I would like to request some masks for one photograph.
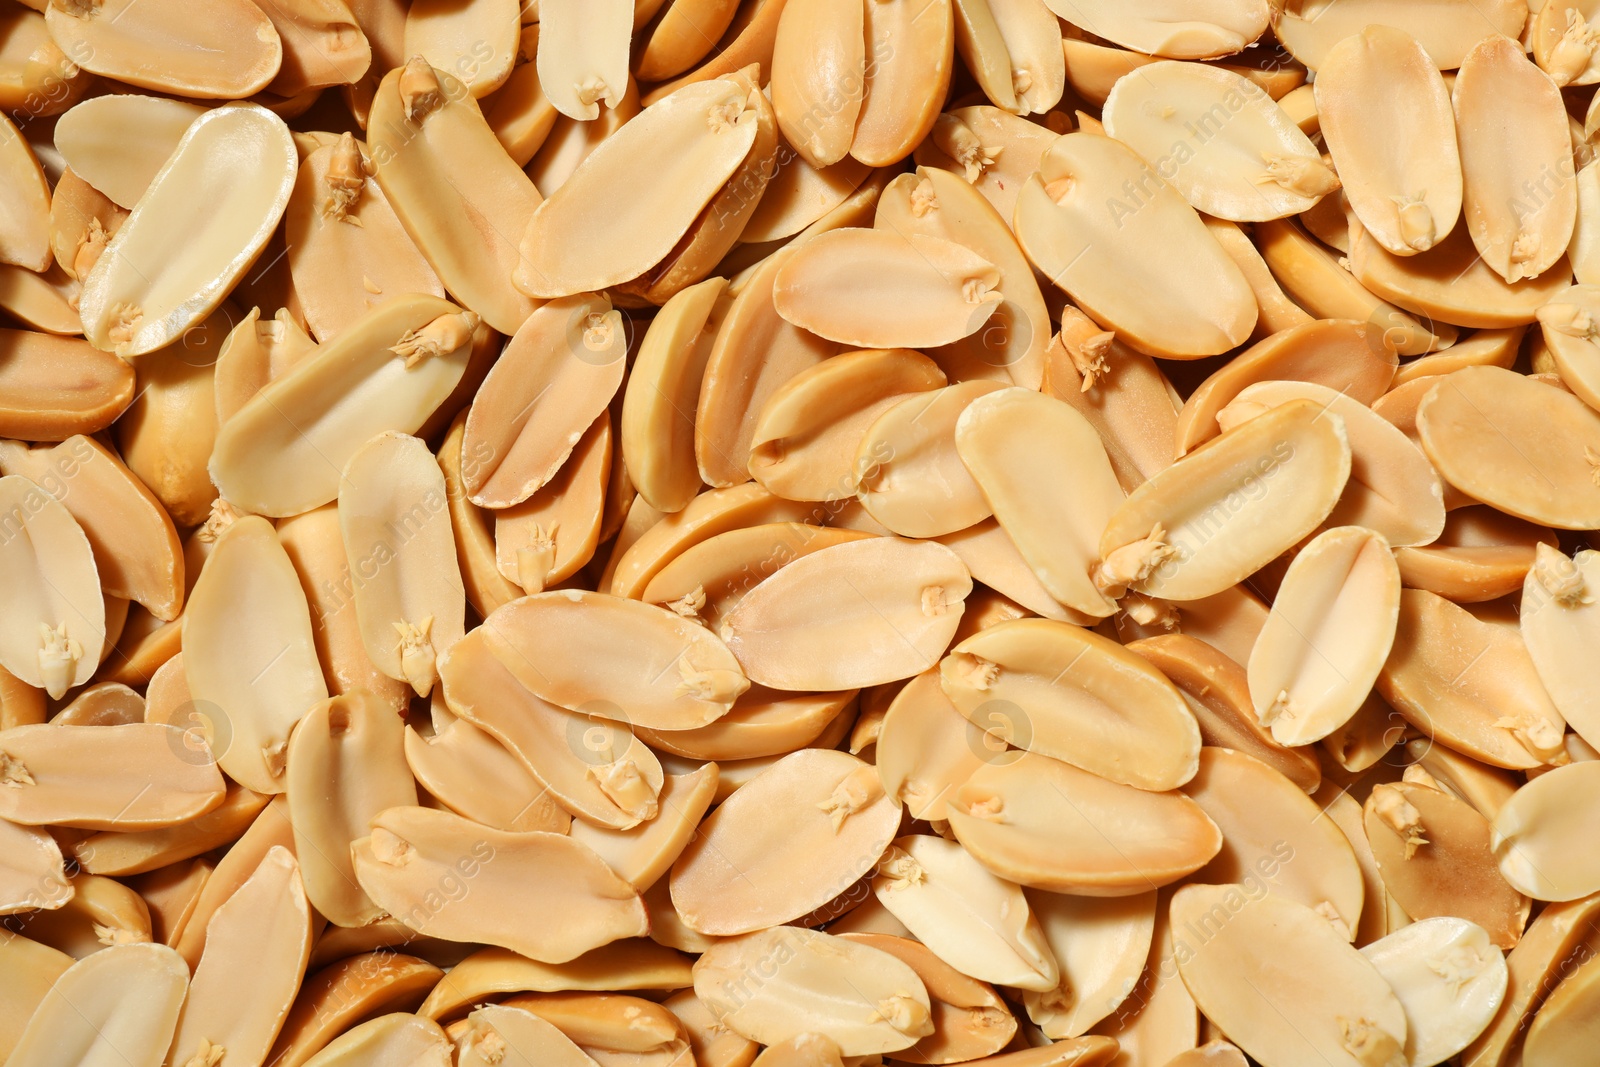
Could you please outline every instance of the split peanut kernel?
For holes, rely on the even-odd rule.
[[[211,0],[0,0],[0,645],[0,1059],[10,1067],[506,1067],[879,1067],[881,1062],[1000,1067],[1564,1067],[1592,1057],[1600,995],[1600,870],[1589,841],[1600,792],[1600,697],[1591,677],[1600,575],[1600,6],[1585,0]]]

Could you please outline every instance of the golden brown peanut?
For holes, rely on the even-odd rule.
[[[79,433],[93,433],[105,428],[127,408],[134,397],[134,372],[124,361],[95,349],[81,339],[58,337],[22,330],[0,330],[0,429],[5,436],[32,441],[60,441]]]
[[[35,271],[43,271],[52,259],[50,248],[50,188],[38,161],[9,118],[0,117],[0,188],[4,193],[5,206],[0,211],[0,263],[11,264]]]
[[[512,286],[510,277],[523,227],[542,199],[536,187],[508,158],[461,80],[414,54],[403,67],[386,73],[372,103],[370,149],[378,181],[401,224],[451,294],[500,333],[511,336],[536,305]],[[468,159],[475,179],[467,184],[452,179],[454,167]]]
[[[1109,0],[1080,4],[1049,0],[1053,11],[1076,27],[1134,51],[1185,59],[1203,59],[1240,52],[1266,30],[1269,6],[1245,0],[1209,0],[1205,3],[1170,9],[1165,4],[1150,5],[1148,10],[1125,7]]]
[[[619,876],[643,893],[662,878],[698,831],[703,817],[715,798],[718,784],[718,769],[716,763],[707,763],[689,775],[666,775],[659,795],[659,811],[654,818],[628,830],[599,827],[580,821],[572,825],[568,836],[591,847]]]
[[[1558,528],[1586,528],[1600,516],[1600,483],[1596,482],[1588,455],[1600,456],[1600,417],[1574,396],[1496,366],[1471,367],[1440,377],[1418,409],[1417,424],[1424,451],[1446,481],[1475,498],[1517,517]],[[1515,451],[1497,447],[1504,433],[1519,442]]]
[[[1446,914],[1471,920],[1484,928],[1492,944],[1511,949],[1522,935],[1529,906],[1528,898],[1505,879],[1496,867],[1491,824],[1464,801],[1416,781],[1376,785],[1364,803],[1364,827],[1387,891],[1408,917],[1420,920]],[[1452,886],[1447,896],[1439,891],[1440,885]]]
[[[197,856],[238,839],[259,815],[271,798],[230,783],[224,801],[205,815],[171,827],[141,831],[96,833],[72,845],[72,853],[81,868],[94,874],[125,876],[148,872]]]
[[[1325,385],[1369,406],[1385,393],[1396,373],[1397,358],[1383,331],[1375,324],[1343,320],[1317,320],[1270,335],[1225,364],[1198,386],[1185,401],[1177,422],[1177,453],[1182,456],[1219,432],[1215,416],[1252,383],[1270,380],[1309,381]]]

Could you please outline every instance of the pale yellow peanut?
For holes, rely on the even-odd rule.
[[[1058,1040],[1078,1037],[1113,1011],[1132,993],[1145,966],[1153,938],[1158,896],[1154,891],[1123,898],[1089,898],[1031,890],[1026,898],[1060,967],[1060,984],[1043,992],[1025,992],[1022,997],[1030,1018],[1048,1036]]]
[[[60,113],[75,104],[89,86],[92,76],[70,60],[50,35],[42,11],[44,4],[35,2],[33,12],[20,6],[4,14],[5,44],[0,50],[0,105],[8,112],[29,111],[42,116]]]
[[[1203,59],[1240,52],[1266,30],[1270,5],[1252,0],[1208,0],[1200,4],[1158,3],[1129,8],[1109,0],[1096,0],[1086,3],[1069,3],[1064,0],[1049,0],[1049,6],[1057,15],[1081,29],[1135,51],[1182,59]]]
[[[741,233],[740,240],[745,245],[776,241],[798,234],[846,204],[857,190],[862,188],[872,170],[857,160],[846,158],[823,168],[816,168],[785,142],[780,142],[774,162],[776,169],[753,214]]]
[[[539,30],[538,23],[522,26],[514,64],[505,84],[490,97],[484,109],[485,118],[510,157],[520,166],[526,166],[543,145],[561,117],[544,93],[539,81],[535,60]]]
[[[453,1060],[451,1043],[438,1025],[430,1020],[409,1014],[396,1012],[368,1020],[338,1036],[305,1062],[308,1067],[375,1067],[398,1060],[424,1067],[449,1067]]]
[[[959,623],[973,579],[956,554],[936,543],[877,537],[833,545],[797,559],[757,585],[721,621],[717,630],[750,680],[776,688],[800,691],[848,689],[908,678],[932,666],[944,652]]]
[[[1339,503],[1325,521],[1326,526],[1363,526],[1399,546],[1431,543],[1442,531],[1445,519],[1442,482],[1424,453],[1393,425],[1363,405],[1326,386],[1310,382],[1260,382],[1246,388],[1217,416],[1219,424],[1229,430],[1257,412],[1296,398],[1313,400],[1328,413],[1343,419],[1353,458],[1351,472]],[[1397,503],[1407,500],[1409,508]]]
[[[486,4],[464,5],[422,0],[406,8],[403,43],[405,57],[421,55],[433,66],[458,78],[468,89],[472,97],[481,99],[505,82],[516,60],[520,29],[516,0],[497,0]],[[552,3],[549,8],[555,12],[560,5]]]
[[[956,3],[956,43],[962,58],[978,77],[990,100],[1007,111],[1023,115],[1047,112],[1060,101],[1066,82],[1064,54],[1057,42],[1061,34],[1052,12],[1043,0],[971,0]]]
[[[31,1017],[44,1000],[57,979],[73,964],[72,958],[21,935],[8,932],[0,936],[0,960],[4,960],[10,980],[0,998],[0,1053],[10,1055]]]
[[[198,1056],[203,1064],[208,1055],[235,1056],[244,1059],[262,1058],[268,1054],[295,999],[311,949],[314,916],[301,885],[299,866],[291,852],[280,847],[270,850],[256,871],[215,914],[209,923],[206,947],[195,970],[169,1053],[171,1061],[186,1064]]]
[[[1147,963],[1136,988],[1137,997],[1130,996],[1098,1026],[1100,1030],[1118,1043],[1118,1048],[1103,1054],[1107,1063],[1117,1062],[1117,1056],[1148,1058],[1151,1062],[1162,1063],[1197,1047],[1200,1018],[1195,1002],[1186,988],[1177,967],[1174,924],[1171,919],[1168,893],[1159,897],[1154,931]],[[1076,1042],[1066,1041],[1051,1047],[1069,1046]],[[1088,1042],[1107,1039],[1083,1038],[1077,1042]]]
[[[948,818],[955,836],[984,866],[1003,877],[1033,888],[1095,896],[1128,896],[1175,881],[1203,867],[1222,848],[1222,833],[1197,804],[1179,792],[1157,793],[1118,784],[1035,752],[1015,758],[997,758],[977,770],[948,802]],[[1103,834],[1109,818],[1120,828],[1115,844]]]
[[[678,614],[717,630],[725,616],[760,583],[794,560],[832,546],[871,537],[867,533],[795,523],[771,523],[750,526],[718,534],[676,556],[653,577],[640,596],[645,602],[664,606]]]
[[[801,928],[777,927],[724,941],[713,946],[695,963],[695,992],[725,1025],[753,1040],[773,1045],[805,1032],[818,1032],[833,1040],[845,1055],[863,1055],[906,1048],[933,1031],[928,991],[911,967],[885,952],[860,943]],[[764,959],[769,978],[756,978],[752,969]]]
[[[857,495],[870,515],[900,535],[914,537],[933,537],[958,531],[990,517],[990,505],[958,454],[957,426],[962,414],[976,399],[1004,387],[990,380],[975,380],[901,399],[880,414],[868,428],[857,450],[855,470],[869,473],[858,481]]]
[[[1006,221],[973,186],[938,167],[919,167],[915,174],[900,175],[885,187],[878,203],[873,227],[909,237],[915,233],[953,241],[973,250],[995,266],[1002,303],[981,330],[932,353],[955,382],[976,377],[993,378],[1031,389],[1038,388],[1043,371],[1043,356],[1051,334],[1048,312],[1030,267]]]
[[[366,835],[370,819],[383,809],[415,803],[416,793],[404,759],[402,726],[387,706],[367,692],[361,691],[314,705],[297,726],[288,749],[285,782],[307,896],[320,914],[341,926],[360,926],[381,914],[357,884],[349,859],[351,842]]]
[[[1127,587],[1151,596],[1188,601],[1215,594],[1243,579],[1319,526],[1335,508],[1351,470],[1351,450],[1343,419],[1311,400],[1298,399],[1268,410],[1184,457],[1136,489],[1113,514],[1100,540],[1101,562],[1096,582],[1103,588]]]
[[[1443,478],[1458,489],[1513,516],[1558,528],[1587,527],[1600,504],[1600,484],[1595,481],[1589,455],[1600,456],[1600,421],[1593,410],[1570,394],[1496,366],[1470,367],[1439,378],[1418,409],[1417,424],[1423,448]],[[1515,450],[1498,447],[1507,435],[1519,443]]]
[[[411,688],[404,678],[394,679],[379,668],[367,653],[356,606],[355,583],[375,573],[377,561],[364,556],[350,557],[345,548],[336,504],[328,504],[277,523],[278,538],[294,566],[306,595],[317,654],[330,696],[366,690],[397,710],[406,704]]]
[[[1257,340],[1311,321],[1312,317],[1286,295],[1260,253],[1239,225],[1223,219],[1204,217],[1207,228],[1244,275],[1256,298],[1259,314],[1252,338]],[[1337,196],[1329,195],[1302,218],[1308,217]]]
[[[58,44],[78,57],[85,69],[141,87],[201,98],[238,99],[263,89],[277,76],[285,52],[280,37],[267,15],[255,4],[240,0],[219,4],[207,20],[197,20],[183,3],[162,2],[149,5],[118,0],[78,4],[51,4],[45,14],[50,31]]]
[[[929,134],[944,102],[954,67],[954,20],[952,0],[908,0],[902,3],[867,3],[864,23],[869,57],[860,111],[849,154],[870,166],[883,166],[905,157]]]
[[[427,696],[437,678],[436,657],[462,636],[465,599],[457,565],[442,473],[422,440],[387,431],[372,438],[352,454],[340,478],[338,513],[347,558],[360,561],[361,578],[354,591],[356,612],[368,657],[389,677],[407,681],[419,696]]]
[[[913,968],[929,993],[934,1031],[907,1050],[906,1056],[917,1056],[923,1062],[935,1064],[965,1061],[997,1053],[1017,1030],[1016,1022],[1004,1001],[987,984],[965,976],[912,938],[873,933],[852,933],[848,937],[894,956]]]
[[[1522,1050],[1522,1062],[1530,1067],[1558,1064],[1584,1055],[1594,1036],[1592,1013],[1595,996],[1596,967],[1580,965],[1556,987],[1529,1026]]]
[[[269,523],[251,515],[236,521],[224,531],[195,588],[183,617],[186,650],[184,669],[202,721],[201,729],[219,764],[236,780],[260,793],[282,793],[284,761],[290,730],[312,705],[328,696],[316,655],[307,601],[295,570]]]
[[[954,109],[939,116],[929,137],[916,147],[914,157],[918,166],[936,167],[961,176],[989,200],[1003,219],[1012,219],[1018,192],[1028,177],[1037,169],[1042,155],[1060,136],[1050,129],[986,104]]]
[[[52,262],[46,273],[41,274],[10,264],[0,265],[0,307],[20,321],[23,325],[48,333],[73,337],[83,331],[76,307],[81,289],[78,283],[63,270]]]
[[[738,78],[720,78],[687,86],[648,108],[595,149],[528,220],[515,273],[518,287],[532,295],[548,298],[601,289],[637,279],[665,260],[757,144],[761,109],[750,101],[750,88]],[[638,165],[645,159],[653,161],[648,169]]]
[[[294,516],[337,498],[343,466],[372,436],[387,431],[414,433],[456,386],[465,370],[477,316],[443,300],[419,294],[400,297],[377,307],[283,377],[269,383],[221,428],[209,465],[218,488],[229,501],[250,511],[277,516]]]
[[[469,1014],[465,1031],[456,1037],[456,1067],[489,1067],[503,1063],[519,1067],[548,1064],[558,1067],[591,1067],[595,1061],[558,1028],[537,1014],[520,1006],[486,1005]]]
[[[318,346],[283,307],[272,318],[262,321],[259,307],[254,309],[230,331],[217,358],[215,374],[215,391],[218,424],[224,423],[274,377],[280,377],[295,365],[316,352]]]
[[[12,442],[0,442],[0,475],[23,475],[61,501],[90,541],[103,593],[139,601],[165,622],[176,618],[183,602],[185,574],[176,528],[155,497],[113,452],[91,437],[75,435],[55,446],[28,448]]]
[[[865,4],[858,0],[792,0],[779,16],[772,60],[772,92],[774,111],[785,138],[811,167],[822,168],[837,163],[848,156],[865,89],[866,63]]]
[[[243,104],[205,112],[191,123],[86,278],[80,304],[87,339],[98,347],[126,356],[147,354],[176,340],[218,306],[266,244],[287,206],[298,158],[284,122],[260,106]],[[235,180],[209,166],[208,157],[225,145],[240,153],[248,180]],[[209,202],[218,207],[196,229],[191,210],[196,202]]]
[[[0,822],[0,837],[5,841],[4,862],[0,869],[0,911],[5,915],[62,908],[76,895],[76,886],[65,874],[61,847],[45,830],[8,821]]]
[[[1463,754],[1494,766],[1523,770],[1557,758],[1565,722],[1544,689],[1524,643],[1515,630],[1476,618],[1466,610],[1428,591],[1404,589],[1394,647],[1376,686],[1388,702],[1418,728]]]
[[[1001,277],[996,266],[971,249],[944,238],[855,227],[819,234],[786,258],[775,279],[774,299],[778,312],[791,323],[832,341],[861,348],[934,347],[955,342],[981,329],[1002,303]]]
[[[1116,330],[1124,341],[1147,354],[1191,359],[1224,351],[1248,338],[1257,318],[1256,302],[1244,277],[1179,193],[1153,172],[1133,150],[1107,137],[1077,132],[1052,143],[1019,195],[1013,221],[1020,243],[1032,263],[1101,325]],[[1135,292],[1162,296],[1148,303],[1131,299]],[[1136,183],[1133,195],[1123,189],[1124,180]],[[1150,313],[1157,302],[1164,309],[1158,315]]]
[[[546,788],[525,769],[515,756],[489,733],[447,711],[437,699],[430,704],[434,732],[425,737],[409,724],[405,730],[404,749],[407,763],[418,783],[449,808],[478,823],[516,832],[542,830],[561,833],[571,825],[571,816],[558,806]]]
[[[992,518],[936,539],[954,552],[967,567],[975,580],[1009,598],[1028,613],[1079,625],[1091,625],[1096,617],[1063,605],[1050,594],[1008,533]],[[967,627],[958,627],[958,633]]]
[[[461,80],[413,55],[404,67],[389,71],[376,91],[369,121],[369,145],[377,180],[402,226],[451,294],[503,335],[512,335],[537,305],[511,285],[510,270],[519,263],[517,249],[526,222],[541,202],[539,190],[508,157]],[[454,169],[468,159],[475,178],[470,184],[459,181]]]
[[[41,1002],[18,1037],[7,1061],[16,1067],[41,1067],[68,1062],[90,1067],[158,1067],[163,1061],[190,981],[182,959],[169,947],[147,944],[114,946],[80,961],[62,973]]]
[[[11,474],[0,478],[0,516],[4,517],[6,537],[0,540],[0,566],[12,599],[0,628],[0,665],[17,678],[58,698],[74,687],[88,681],[100,659],[106,636],[106,615],[101,583],[89,540],[76,519],[56,497],[25,476]]]
[[[1102,114],[1107,133],[1133,148],[1195,208],[1216,217],[1238,221],[1252,221],[1301,213],[1338,187],[1339,179],[1322,161],[1317,148],[1262,88],[1236,73],[1202,64],[1161,61],[1139,68],[1136,75],[1118,81],[1107,98]]]
[[[50,248],[50,187],[38,160],[10,118],[0,118],[0,191],[4,192],[4,207],[0,209],[0,262],[38,271],[44,269],[53,257]]]
[[[598,146],[640,113],[640,103],[636,83],[630,79],[626,92],[615,107],[603,110],[597,120],[579,121],[557,113],[552,105],[545,103],[552,116],[550,128],[527,164],[526,173],[545,194],[552,195],[570,179],[577,169]]]
[[[784,757],[740,789],[703,822],[698,836],[674,862],[671,877],[672,902],[685,923],[701,933],[720,935],[745,934],[799,918],[838,895],[871,870],[895,834],[899,822],[900,802],[887,795],[872,766],[847,754],[808,749]]]
[[[1067,405],[1016,387],[982,397],[969,404],[955,423],[955,449],[996,518],[1052,597],[1067,607],[1098,617],[1111,613],[1114,603],[1093,576],[1098,554],[1096,539],[1124,498],[1104,449],[1091,423]],[[1072,472],[1069,478],[1045,475],[1050,468]]]
[[[1441,3],[1417,2],[1390,3],[1383,0],[1358,0],[1354,3],[1334,5],[1338,10],[1305,8],[1303,4],[1272,9],[1272,27],[1283,47],[1312,69],[1319,68],[1335,45],[1351,35],[1361,33],[1369,24],[1377,23],[1402,30],[1418,40],[1440,70],[1451,71],[1461,66],[1466,54],[1483,39],[1496,35],[1518,38],[1531,8],[1514,0],[1496,0],[1481,6],[1462,0],[1445,0]]]
[[[1404,31],[1378,23],[1337,44],[1322,61],[1314,87],[1319,125],[1339,172],[1352,210],[1382,247],[1398,257],[1429,250],[1451,233],[1460,215],[1462,191],[1461,164],[1456,145],[1455,123],[1444,81],[1422,45]]]
[[[503,508],[522,502],[555,476],[584,433],[608,404],[622,381],[627,341],[625,322],[602,295],[557,299],[533,312],[510,340],[504,355],[491,371],[468,416],[462,449],[474,462],[463,464],[463,480],[475,504]]]
[[[465,422],[470,410],[464,409],[456,414],[440,446],[437,457],[445,479],[447,503],[451,516],[458,558],[468,601],[479,614],[485,616],[495,608],[523,594],[521,588],[503,577],[498,570],[491,514],[470,501],[462,472],[469,460],[464,454]]]
[[[1204,1013],[1217,1021],[1242,1048],[1264,1063],[1289,1065],[1313,1058],[1340,1065],[1404,1062],[1407,1021],[1398,999],[1373,964],[1355,950],[1311,908],[1270,894],[1256,898],[1244,886],[1192,886],[1179,890],[1173,897],[1173,923],[1180,943],[1190,951],[1178,953],[1180,973]],[[1271,961],[1284,937],[1291,937],[1308,970],[1284,971]]]
[[[716,763],[707,763],[689,775],[665,775],[658,799],[659,810],[655,817],[629,829],[617,829],[589,824],[580,820],[573,823],[568,835],[593,849],[618,875],[643,893],[658,882],[698,832],[700,823],[715,797],[718,781],[718,769]]]
[[[415,807],[396,807],[373,817],[370,834],[351,845],[357,879],[377,904],[419,932],[449,939],[501,945],[535,959],[561,964],[617,939],[645,934],[648,924],[638,894],[587,847],[562,835],[541,832],[511,833],[480,826],[453,814]],[[471,890],[458,900],[440,900],[433,889],[445,876],[466,882]]]
[[[1511,283],[1541,275],[1563,257],[1571,238],[1576,212],[1576,195],[1569,162],[1570,142],[1565,131],[1559,91],[1509,38],[1492,36],[1478,43],[1463,59],[1453,94],[1465,187],[1463,213],[1470,235],[1488,266]],[[1513,142],[1491,116],[1504,107],[1515,107],[1522,116]],[[1531,206],[1518,201],[1524,180],[1541,190]]]
[[[855,494],[862,483],[869,483],[880,471],[879,464],[894,459],[883,447],[868,449],[867,432],[882,414],[911,395],[934,391],[946,385],[945,375],[931,359],[908,348],[876,348],[844,353],[802,371],[777,388],[761,408],[752,431],[749,471],[758,483],[786,499],[832,501]]]
[[[1039,992],[1056,987],[1060,969],[1020,887],[988,872],[958,843],[927,835],[910,835],[896,839],[879,865],[871,886],[879,901],[940,959],[972,978]]]
[[[597,707],[573,712],[543,701],[524,685],[493,648],[488,633],[480,628],[448,650],[440,665],[443,693],[451,712],[498,741],[515,757],[536,788],[503,799],[513,813],[513,829],[565,831],[565,824],[516,826],[544,806],[543,793],[582,820],[625,830],[657,815],[663,779],[660,763],[649,749],[630,732],[596,715]]]
[[[1587,888],[1596,875],[1586,853],[1572,846],[1572,832],[1600,774],[1586,761],[1558,768],[1520,787],[1494,817],[1489,842],[1499,863],[1499,871],[1513,886],[1538,900],[1574,900],[1593,891]]]
[[[1152,665],[1098,635],[1054,620],[1024,619],[997,625],[962,642],[940,665],[941,683],[952,704],[980,728],[1017,747],[1063,760],[1113,781],[1155,791],[1175,789],[1194,775],[1201,742],[1197,724],[1179,692]]]
[[[137,94],[97,96],[69,110],[57,123],[56,144],[68,165],[78,177],[122,209],[132,210],[178,145],[191,123],[208,109],[202,105],[175,99]]]
[[[602,100],[607,108],[615,107],[628,84],[628,56],[633,24],[633,6],[630,0],[601,0],[597,3],[579,3],[575,0],[553,0],[540,6],[541,32],[537,63],[541,85],[558,111],[574,119],[589,120],[597,118]]]
[[[520,503],[495,512],[494,536],[496,563],[501,576],[531,594],[566,581],[591,560],[601,536],[608,484],[613,464],[612,420],[602,412],[583,435],[554,478]]]

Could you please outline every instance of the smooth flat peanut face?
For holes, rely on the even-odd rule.
[[[298,158],[284,122],[262,107],[243,105],[209,111],[194,121],[86,278],[80,305],[87,338],[98,347],[126,356],[148,353],[172,342],[219,304],[264,246],[287,206]],[[226,143],[249,156],[248,181],[220,180],[207,164],[208,157]],[[213,202],[226,207],[209,218],[201,233],[184,224],[196,202]]]
[[[928,992],[914,970],[886,952],[822,933],[793,927],[780,927],[720,942],[702,955],[695,965],[695,992],[727,1026],[753,1040],[773,1045],[805,1031],[827,1035],[845,1054],[858,1055],[906,1048],[933,1031]],[[777,975],[758,979],[755,969],[763,965]]]
[[[1102,114],[1106,132],[1160,166],[1188,202],[1211,216],[1238,221],[1253,221],[1302,213],[1338,186],[1338,177],[1323,163],[1315,146],[1263,89],[1239,75],[1215,67],[1168,61],[1141,67],[1136,77],[1119,80],[1106,100]]]
[[[906,679],[932,666],[947,647],[958,626],[973,579],[954,552],[934,543],[879,537],[833,545],[795,560],[751,590],[721,622],[717,631],[751,680],[772,687],[805,691],[853,688]]]
[[[1132,346],[1151,355],[1190,359],[1227,350],[1247,338],[1258,316],[1254,297],[1244,277],[1177,191],[1147,170],[1143,160],[1120,142],[1088,132],[1061,137],[1042,156],[1036,178],[1029,178],[1019,196],[1013,222],[1020,242],[1031,262],[1099,323],[1114,329]],[[1136,292],[1161,293],[1164,314],[1150,315],[1150,305],[1131,299]],[[1122,189],[1123,181],[1143,182],[1148,191],[1131,196]]]
[[[58,978],[24,1028],[8,1061],[23,1065],[60,1063],[63,1057],[92,1063],[98,1049],[108,1045],[132,1063],[160,1063],[165,1055],[190,981],[183,961],[174,950],[154,944],[113,946],[74,964]]]
[[[958,789],[949,806],[949,820],[958,840],[990,869],[1029,887],[1095,896],[1127,896],[1171,882],[1202,867],[1221,848],[1222,834],[1196,804],[1179,793],[1156,793],[1121,785],[1036,753],[990,760]],[[1099,829],[1111,820],[1126,831],[1113,845]],[[1070,848],[1045,848],[1044,841],[1071,842]]]
[[[91,677],[105,642],[105,608],[91,546],[81,526],[57,499],[26,477],[14,474],[0,477],[0,512],[6,520],[7,534],[0,542],[0,564],[13,599],[0,630],[0,664],[21,681],[58,697]]]
[[[702,825],[700,838],[690,843],[672,867],[672,902],[689,927],[713,935],[743,934],[799,918],[843,892],[873,867],[899,826],[900,804],[887,794],[872,767],[845,753],[805,750],[786,757],[742,787]]]
[[[1363,807],[1366,835],[1388,891],[1405,913],[1419,920],[1446,914],[1471,919],[1485,929],[1487,938],[1502,948],[1513,947],[1526,923],[1527,898],[1494,867],[1492,828],[1486,819],[1465,802],[1424,784],[1403,782],[1376,786]],[[1456,886],[1447,909],[1435,888],[1444,880]]]
[[[1371,962],[1355,950],[1311,908],[1270,895],[1253,896],[1241,885],[1186,886],[1174,895],[1172,920],[1178,941],[1191,951],[1178,954],[1180,974],[1206,1016],[1217,1019],[1239,1046],[1263,1062],[1288,1064],[1309,1056],[1341,1065],[1402,1061],[1408,1025],[1398,998]],[[1315,959],[1317,971],[1286,971],[1272,966],[1273,940],[1291,937],[1307,963]]]
[[[1157,792],[1177,788],[1193,776],[1200,747],[1199,728],[1178,691],[1148,662],[1089,631],[1051,620],[1024,619],[999,624],[965,641],[940,663],[941,686],[952,703],[978,727],[1010,745],[1072,763],[1109,780]]]
[[[1250,660],[1250,691],[1256,713],[1280,743],[1296,745],[1320,739],[1354,715],[1372,686],[1390,651],[1400,606],[1400,573],[1385,539],[1359,527],[1337,527],[1315,537],[1291,564]]]

